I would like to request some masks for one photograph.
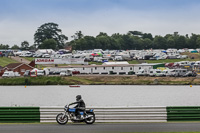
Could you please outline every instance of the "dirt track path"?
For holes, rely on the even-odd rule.
[[[24,64],[29,64],[31,62],[29,61],[24,58],[18,57],[20,56],[17,56],[13,57],[15,56],[10,57],[14,60],[18,61],[16,62],[26,63]]]

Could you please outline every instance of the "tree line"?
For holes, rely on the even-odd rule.
[[[139,31],[129,31],[125,34],[115,33],[109,36],[107,33],[101,32],[96,36],[88,36],[87,34],[85,37],[82,31],[77,31],[74,35],[70,36],[74,39],[71,41],[67,42],[68,38],[68,37],[63,34],[62,35],[62,30],[60,29],[58,24],[54,23],[46,23],[42,25],[36,30],[36,31],[34,35],[34,44],[30,46],[28,41],[23,41],[21,44],[21,48],[17,45],[12,46],[11,49],[33,50],[34,49],[52,49],[56,50],[64,48],[66,46],[71,46],[73,50],[81,50],[96,49],[100,49],[107,50],[105,49],[114,50],[131,50],[152,49],[158,49],[177,48],[175,49],[189,48],[193,49],[200,48],[200,35],[198,34],[192,34],[190,37],[187,33],[187,35],[179,35],[177,31],[172,34],[167,34],[164,36],[156,35],[155,37],[150,33],[143,33]],[[10,49],[9,45],[0,44],[0,49]]]
[[[136,50],[147,49],[160,49],[177,48],[175,49],[189,48],[193,49],[200,48],[200,35],[194,34],[190,36],[186,35],[179,35],[176,31],[172,34],[168,34],[164,36],[160,36],[158,35],[154,37],[153,37],[151,33],[144,33],[137,31],[130,31],[126,34],[122,34],[116,33],[109,36],[105,33],[101,32],[100,34],[95,37],[91,36],[77,36],[76,39],[72,40],[69,44],[76,50],[98,49],[104,49],[104,50],[108,49],[113,50],[113,49],[120,50],[133,50],[138,49]],[[81,33],[80,31],[76,33]]]

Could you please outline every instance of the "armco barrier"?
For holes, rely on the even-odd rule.
[[[200,121],[200,106],[180,106],[178,107],[167,107],[167,121]]]
[[[97,108],[93,108],[96,115],[96,122],[167,122],[167,116],[166,107],[114,107],[110,108],[106,107],[95,107]],[[40,117],[41,121],[39,122],[56,122],[56,115],[59,113],[64,111],[63,107],[40,107],[40,112],[41,116]]]
[[[200,106],[184,106],[174,107],[176,106],[168,107],[147,107],[141,106],[143,107],[97,107],[93,108],[96,115],[96,122],[157,122],[178,121],[200,121]],[[44,122],[56,122],[56,115],[59,113],[64,111],[63,107],[0,107],[0,123],[23,123]]]
[[[39,107],[0,107],[0,123],[27,123],[40,122],[40,116]]]

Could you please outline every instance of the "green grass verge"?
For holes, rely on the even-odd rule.
[[[29,61],[32,61],[36,58],[32,57],[22,57],[25,59]]]
[[[26,77],[28,78],[24,77],[21,77],[17,78],[4,78],[0,79],[0,85],[64,85],[73,84],[73,82],[72,81],[64,80],[63,81],[62,77]]]
[[[200,83],[200,82],[195,81],[187,78],[187,79],[184,80],[183,78],[179,80],[168,79],[162,78],[158,79],[158,82],[156,82],[152,79],[149,77],[145,79],[141,78],[138,78],[134,76],[129,77],[111,76],[102,76],[104,77],[98,76],[72,76],[64,77],[56,76],[52,76],[48,77],[44,76],[42,77],[28,77],[8,78],[0,78],[0,85],[199,85]]]
[[[0,57],[0,66],[4,67],[5,66],[11,63],[16,63],[18,62],[10,58],[6,57]]]

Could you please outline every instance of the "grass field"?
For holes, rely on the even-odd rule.
[[[5,66],[11,63],[17,63],[17,61],[13,60],[10,58],[4,57],[0,57],[0,66],[4,67]]]

